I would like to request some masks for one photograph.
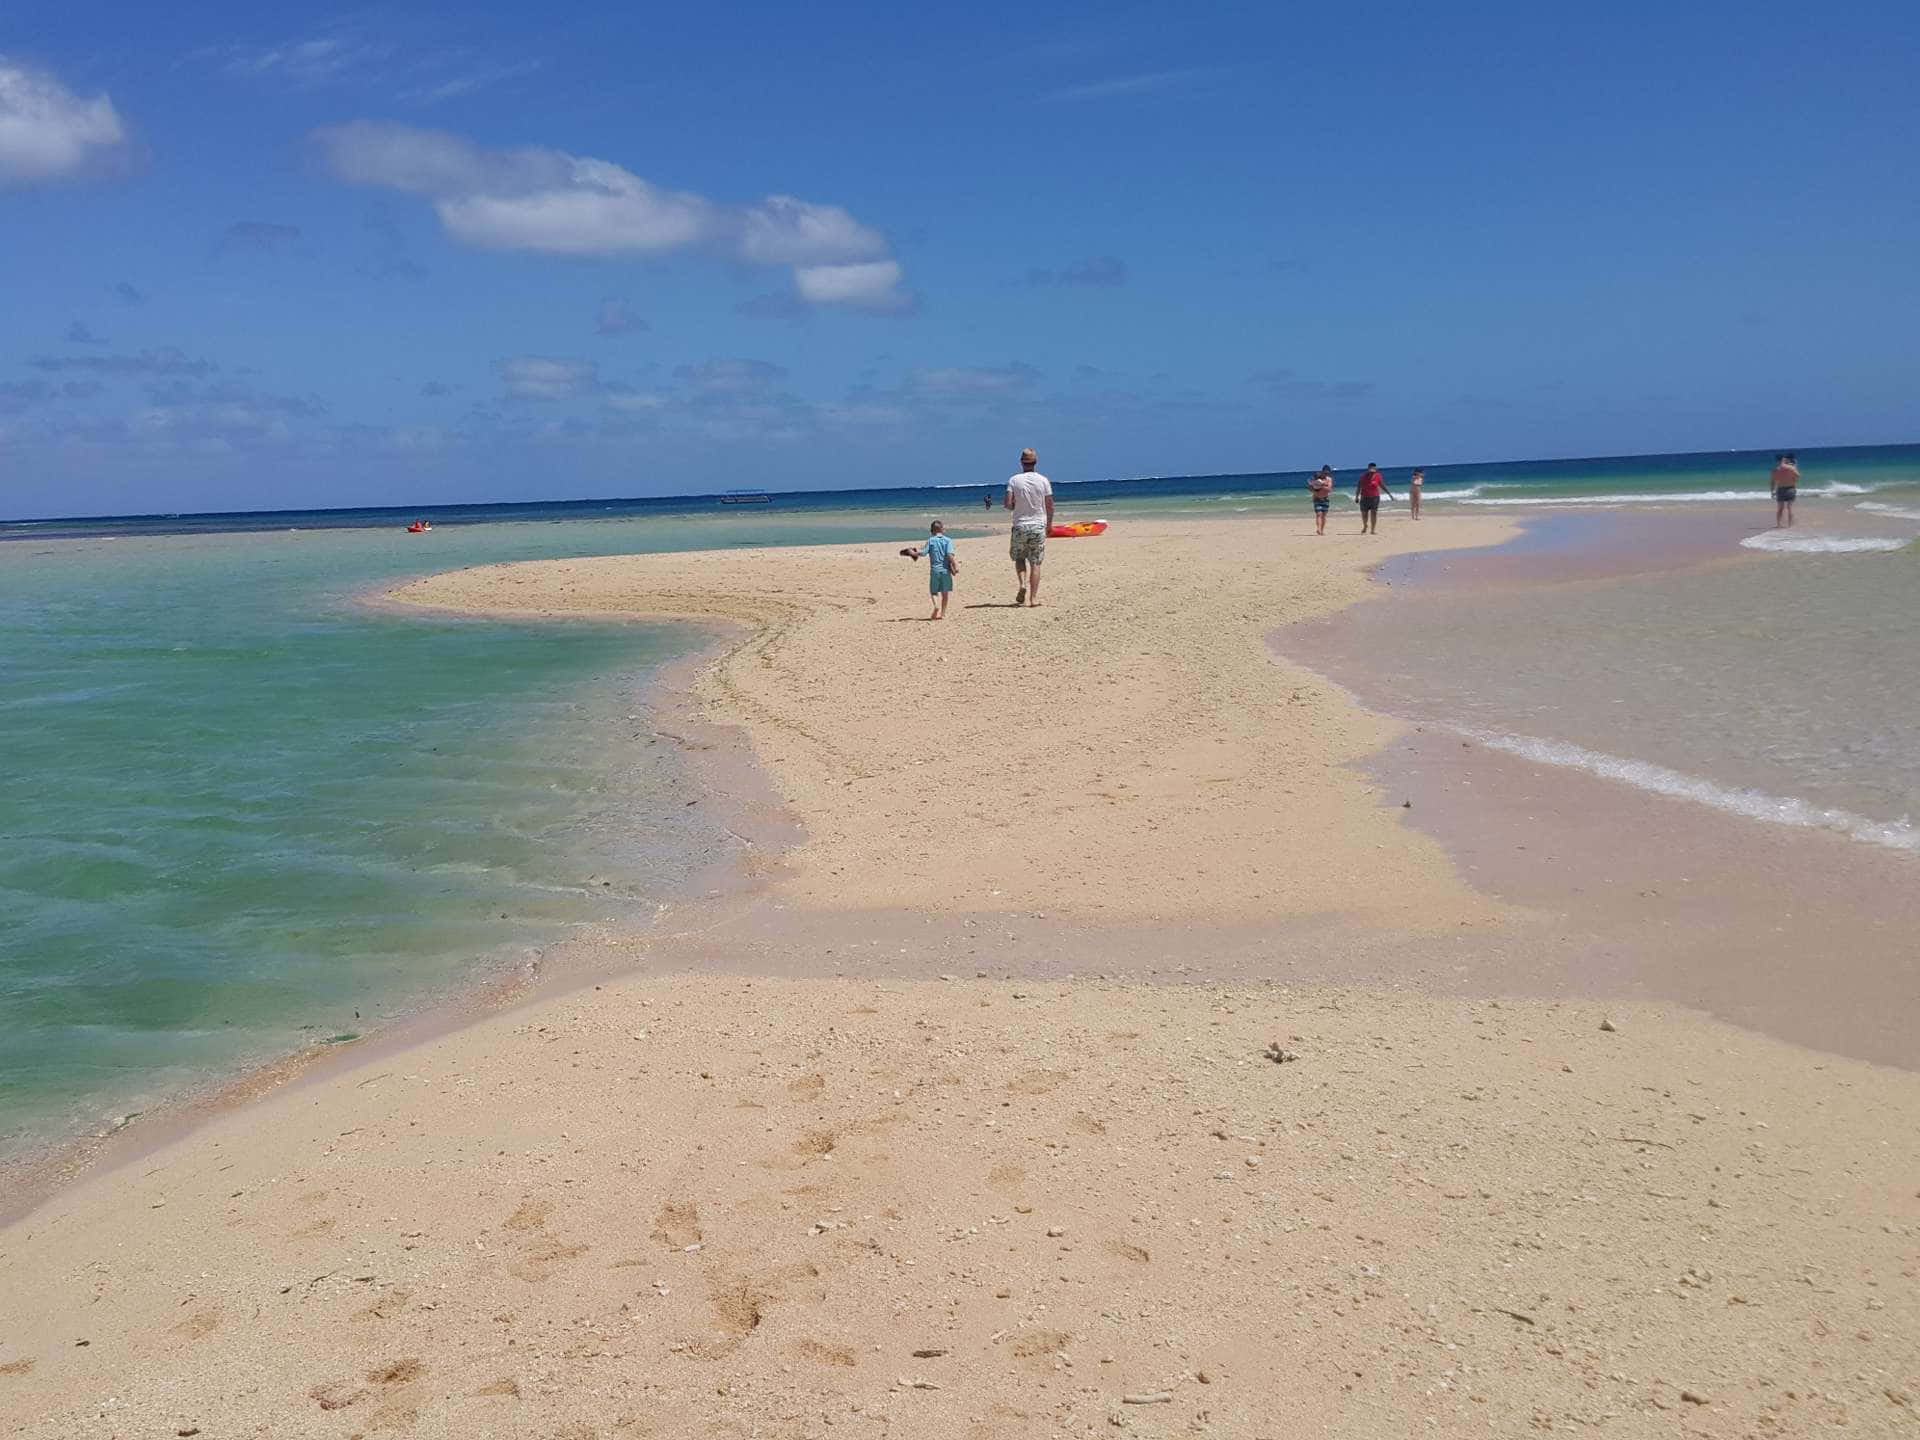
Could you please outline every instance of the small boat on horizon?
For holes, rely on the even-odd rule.
[[[768,492],[753,490],[729,490],[718,497],[721,504],[726,505],[753,504],[771,504],[771,496]]]

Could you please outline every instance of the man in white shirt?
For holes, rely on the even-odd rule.
[[[1009,552],[1021,584],[1014,605],[1039,606],[1038,589],[1047,533],[1054,515],[1054,502],[1049,479],[1037,471],[1037,454],[1029,447],[1020,454],[1021,472],[1009,478],[1004,504],[1014,515]]]

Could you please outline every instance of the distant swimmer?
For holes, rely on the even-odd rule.
[[[1424,470],[1417,468],[1412,471],[1408,484],[1410,516],[1415,522],[1421,518],[1421,503],[1424,480]]]
[[[992,489],[985,493],[983,500],[983,508],[989,511],[993,508],[996,496]]]
[[[1370,462],[1356,484],[1355,497],[1361,507],[1362,521],[1362,534],[1376,533],[1381,494],[1385,493],[1389,499],[1394,498],[1386,488],[1384,478],[1380,473],[1376,464]]]
[[[1796,455],[1792,452],[1785,452],[1778,456],[1770,478],[1770,486],[1776,505],[1776,528],[1794,526],[1794,507],[1799,479]]]
[[[1317,535],[1324,535],[1335,481],[1331,467],[1323,465],[1311,478],[1309,483]]]

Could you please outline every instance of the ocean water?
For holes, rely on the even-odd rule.
[[[646,682],[655,669],[702,639],[685,626],[520,625],[376,612],[358,598],[420,573],[493,560],[894,533],[724,517],[697,521],[511,522],[410,537],[394,529],[157,536],[0,544],[0,1157],[102,1125],[314,1042],[358,1032],[523,961],[583,925],[639,925],[727,851],[728,838],[705,830],[674,745],[646,743]]]
[[[673,746],[647,743],[649,679],[701,637],[666,625],[521,625],[377,612],[359,598],[419,574],[489,561],[750,545],[912,540],[937,513],[962,535],[1004,525],[984,486],[774,494],[769,505],[724,508],[710,498],[0,523],[0,1158],[92,1130],[301,1047],[360,1032],[514,965],[585,925],[637,926],[729,852],[729,837],[707,829]],[[1822,823],[1905,837],[1920,806],[1906,690],[1919,670],[1912,552],[1889,549],[1920,534],[1920,446],[1803,452],[1805,528],[1781,539],[1764,530],[1766,455],[1699,455],[1430,468],[1429,504],[1492,504],[1585,526],[1595,515],[1752,514],[1753,527],[1729,526],[1725,550],[1750,562],[1739,590],[1687,589],[1710,578],[1676,573],[1548,623],[1522,603],[1426,628],[1383,710],[1428,709],[1583,765],[1637,765]],[[1063,516],[1306,513],[1304,472],[1060,483]],[[430,536],[402,533],[419,513],[435,521]]]
[[[1863,513],[1852,503],[1792,529],[1752,529],[1760,515],[1724,502],[1691,506],[1683,517],[1631,506],[1590,513],[1552,512],[1504,557],[1434,556],[1410,568],[1411,589],[1280,643],[1283,652],[1348,684],[1368,706],[1547,765],[1570,768],[1767,824],[1828,831],[1861,844],[1920,856],[1920,717],[1915,708],[1920,638],[1920,508],[1882,504]],[[1633,572],[1634,560],[1663,546],[1660,567]]]

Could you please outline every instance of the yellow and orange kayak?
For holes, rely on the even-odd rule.
[[[1048,538],[1071,538],[1100,535],[1108,529],[1108,522],[1100,520],[1065,523],[1056,523],[1049,526],[1047,532]]]

